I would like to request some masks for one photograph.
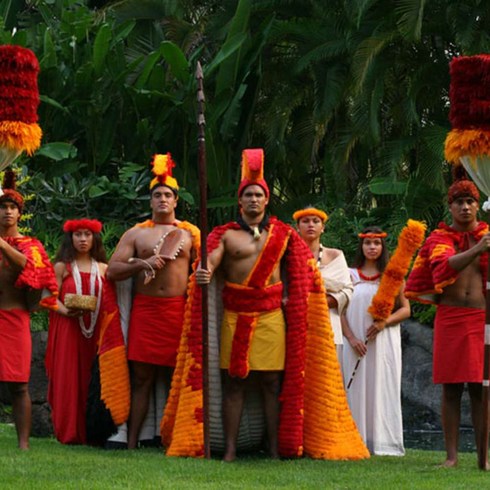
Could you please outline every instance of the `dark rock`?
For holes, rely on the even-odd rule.
[[[420,429],[425,426],[437,429],[441,427],[440,415],[442,386],[432,383],[432,328],[410,320],[403,323],[402,348],[402,401],[404,425],[405,429]],[[471,426],[471,421],[469,399],[465,389],[462,402],[461,421],[462,426]]]
[[[33,403],[37,403],[41,404],[45,402],[47,398],[48,380],[45,368],[45,355],[47,343],[48,332],[44,331],[37,332],[32,332],[32,351],[31,374],[29,385],[29,389],[31,397]]]
[[[51,414],[49,406],[46,402],[42,404],[33,404],[32,409],[32,426],[31,435],[34,437],[47,437],[53,434],[53,429],[51,419]]]

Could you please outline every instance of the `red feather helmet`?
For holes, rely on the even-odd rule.
[[[263,149],[258,148],[256,149],[246,149],[242,151],[241,172],[241,181],[239,185],[238,194],[239,198],[241,196],[245,188],[251,185],[259,185],[264,191],[268,199],[270,193],[268,185],[264,178],[263,170],[264,166],[264,154]]]

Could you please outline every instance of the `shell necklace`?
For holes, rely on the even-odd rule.
[[[323,251],[324,249],[322,245],[320,243],[319,249],[317,261],[317,266],[320,267],[322,259]]]
[[[82,315],[78,318],[81,331],[85,338],[91,338],[94,332],[100,307],[102,290],[102,282],[97,261],[92,258],[91,260],[90,283],[90,295],[95,297],[95,285],[96,279],[98,284],[98,290],[96,308],[95,312],[90,312],[90,324],[88,328],[86,326]],[[73,280],[74,279],[76,294],[82,295],[83,294],[82,290],[81,277],[79,269],[75,259],[71,264]]]

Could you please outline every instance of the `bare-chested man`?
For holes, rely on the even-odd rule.
[[[452,218],[451,226],[442,223],[429,237],[420,251],[408,280],[405,294],[408,298],[438,304],[434,327],[433,364],[433,381],[442,384],[442,420],[447,456],[444,466],[457,466],[461,400],[465,382],[467,383],[471,404],[471,412],[477,448],[480,446],[482,422],[482,386],[484,343],[485,305],[484,285],[486,278],[486,267],[487,253],[490,247],[490,236],[487,224],[477,221],[479,193],[475,185],[469,180],[459,180],[451,186],[448,193],[449,208]]]
[[[289,235],[281,236],[283,224],[274,219],[275,233],[270,237],[271,229],[266,214],[266,208],[269,201],[269,190],[260,169],[259,175],[254,178],[242,178],[238,193],[241,215],[237,221],[215,229],[210,236],[211,242],[214,234],[219,236],[219,245],[210,252],[207,270],[199,268],[196,272],[197,284],[209,284],[212,275],[220,265],[227,282],[223,291],[224,315],[221,332],[220,366],[223,378],[223,421],[225,436],[225,461],[235,460],[238,433],[248,381],[258,381],[263,397],[270,457],[278,458],[279,394],[282,374],[285,364],[285,324],[282,308],[281,259],[285,251]],[[244,150],[244,160],[252,164],[256,160],[261,164],[263,156],[262,150]],[[243,315],[244,310],[252,315]]]
[[[26,289],[35,290],[49,289],[51,294],[44,299],[44,306],[55,308],[56,302],[55,296],[57,289],[53,268],[40,242],[34,238],[24,236],[19,232],[18,225],[24,203],[22,196],[15,189],[15,181],[12,173],[6,172],[3,193],[0,197],[0,382],[5,382],[11,395],[14,420],[17,433],[19,449],[28,449],[31,424],[31,402],[28,388],[32,350],[30,330],[30,319]]]
[[[128,449],[137,447],[139,433],[148,410],[150,394],[156,379],[165,378],[168,390],[175,362],[181,334],[188,279],[191,262],[195,258],[198,238],[198,229],[189,223],[175,220],[175,211],[178,200],[178,186],[169,169],[173,166],[169,155],[155,155],[154,163],[161,164],[163,159],[164,172],[156,173],[157,177],[152,181],[150,206],[152,211],[152,219],[131,228],[123,235],[109,263],[107,275],[111,280],[118,281],[134,277],[134,296],[129,327],[128,348],[128,358],[131,368],[131,407],[128,425]],[[181,246],[175,259],[164,259],[167,233],[177,229],[182,230]]]

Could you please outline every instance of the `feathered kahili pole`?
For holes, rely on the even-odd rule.
[[[481,191],[490,196],[490,54],[481,54],[480,55],[455,57],[450,64],[450,75],[451,79],[450,88],[450,118],[452,129],[446,138],[445,147],[445,156],[448,161],[457,166],[462,165]],[[490,285],[487,278],[486,295],[486,307],[484,361],[482,377],[482,419],[481,438],[478,454],[478,464],[480,469],[487,470],[489,434],[490,364]],[[483,205],[483,210],[490,212],[490,198]],[[490,277],[490,262],[486,277]]]
[[[13,45],[2,45],[0,49],[0,171],[8,166],[25,150],[29,156],[40,146],[42,134],[41,127],[37,124],[38,118],[37,110],[39,103],[39,96],[37,80],[39,69],[39,63],[34,53],[26,48]]]
[[[406,226],[402,230],[398,238],[398,244],[384,271],[377,291],[373,298],[368,311],[374,320],[386,320],[392,312],[397,297],[403,284],[404,279],[408,272],[412,259],[422,244],[424,239],[426,229],[426,225],[419,221],[409,219]],[[348,390],[351,385],[362,357],[360,357],[357,362],[346,388]]]

